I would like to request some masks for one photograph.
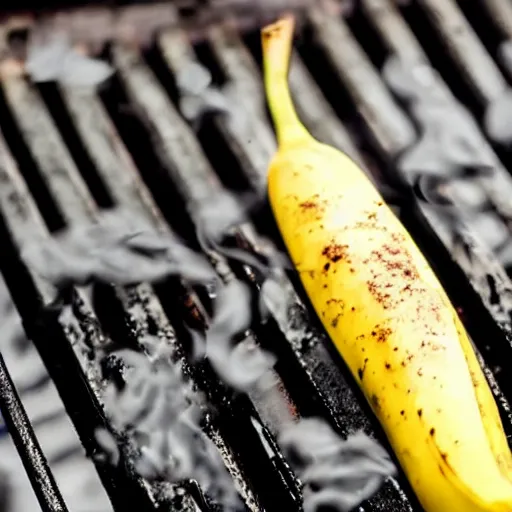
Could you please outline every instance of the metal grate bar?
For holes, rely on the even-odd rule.
[[[506,0],[478,0],[486,8],[505,37],[512,38],[512,5]]]
[[[54,479],[34,432],[8,371],[3,358],[0,353],[0,411],[24,465],[43,512],[67,512],[67,508]]]
[[[420,0],[419,3],[441,37],[440,38],[447,48],[459,69],[482,103],[486,105],[499,98],[507,88],[507,84],[497,67],[489,55],[466,19],[453,0]]]

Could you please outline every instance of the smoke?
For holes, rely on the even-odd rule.
[[[237,280],[233,280],[220,290],[216,298],[213,320],[206,337],[206,354],[217,374],[228,384],[240,391],[248,391],[276,362],[275,356],[261,349],[251,337],[233,346],[233,337],[247,330],[251,322],[251,294],[247,285]]]
[[[138,443],[139,454],[135,461],[135,468],[138,474],[150,481],[163,479],[172,482],[195,479],[210,496],[222,504],[224,510],[237,510],[240,506],[240,500],[229,475],[213,443],[198,426],[203,414],[190,387],[184,384],[185,379],[178,366],[169,362],[170,351],[166,343],[148,335],[142,342],[149,350],[149,356],[125,349],[114,352],[109,357],[119,358],[125,365],[124,380],[126,385],[120,390],[110,382],[104,392],[105,408],[115,427],[119,432],[131,432]],[[117,441],[105,430],[98,430],[95,436],[110,463],[117,464],[120,459]]]
[[[343,440],[336,434],[326,422],[317,418],[306,418],[286,428],[279,437],[279,443],[304,486],[304,512],[315,512],[325,507],[341,512],[349,512],[374,494],[386,479],[396,473],[396,469],[385,450],[375,441],[362,433],[357,433]]]
[[[399,166],[408,181],[412,181],[421,174],[439,177],[459,177],[464,175],[464,171],[469,169],[479,173],[488,174],[495,168],[495,162],[490,156],[485,139],[482,135],[476,122],[465,108],[442,87],[439,76],[436,71],[426,64],[413,66],[393,55],[386,62],[383,69],[383,77],[393,91],[408,103],[413,115],[422,126],[421,139],[402,156]]]
[[[140,454],[135,463],[136,472],[150,481],[163,479],[173,482],[195,479],[210,496],[222,504],[224,510],[237,510],[240,506],[240,499],[213,443],[197,426],[203,414],[194,398],[192,390],[183,384],[185,379],[177,365],[169,363],[169,349],[157,338],[147,337],[143,340],[150,353],[149,357],[130,350],[122,350],[112,353],[125,363],[127,368],[124,377],[126,385],[121,391],[112,384],[108,385],[104,393],[105,407],[115,426],[120,431],[130,431],[139,442]],[[119,463],[119,454],[116,441],[104,430],[99,430],[96,436],[112,464]]]
[[[84,55],[73,49],[67,36],[63,33],[50,33],[43,29],[32,31],[31,38],[28,45],[25,69],[34,82],[41,82],[56,81],[65,86],[84,87],[95,87],[107,80],[113,73],[111,66],[105,62]]]
[[[212,268],[204,257],[188,248],[174,236],[157,232],[144,222],[125,211],[119,210],[102,214],[95,224],[74,227],[57,237],[32,240],[22,247],[22,255],[27,263],[44,278],[61,288],[71,285],[85,285],[95,281],[127,285],[143,282],[158,282],[172,275],[179,275],[191,282],[203,282],[215,280],[216,276]]]
[[[123,348],[107,356],[121,360],[125,367],[123,389],[118,389],[111,381],[106,385],[103,395],[106,410],[117,432],[131,432],[137,441],[139,452],[135,465],[136,471],[148,480],[163,479],[174,482],[193,478],[227,510],[238,510],[241,501],[214,445],[198,426],[202,414],[189,387],[184,384],[184,378],[177,365],[170,363],[170,349],[166,341],[147,336],[139,340],[147,355]],[[95,280],[121,285],[158,281],[170,275],[178,275],[192,282],[209,283],[218,280],[207,260],[184,245],[171,235],[155,232],[143,221],[123,211],[103,213],[95,224],[73,227],[55,238],[32,241],[23,248],[24,260],[42,276],[58,286],[83,285]],[[120,459],[119,443],[111,433],[104,429],[96,431],[96,439],[109,463],[118,464]],[[193,333],[195,357],[205,352],[204,342],[197,333]]]
[[[455,233],[461,222],[466,222],[479,237],[498,257],[505,266],[512,262],[512,244],[504,238],[505,222],[511,219],[500,217],[490,199],[488,192],[496,165],[496,160],[477,124],[467,109],[460,104],[443,85],[437,72],[427,65],[410,66],[394,55],[386,63],[383,70],[383,77],[393,91],[407,103],[412,114],[422,128],[421,138],[401,156],[398,166],[406,181],[414,186],[421,200],[435,207],[435,211]],[[487,121],[488,129],[495,129],[502,120],[495,118],[488,112]],[[507,109],[503,107],[499,114],[508,118]],[[460,239],[455,235],[454,240]]]
[[[212,76],[208,69],[201,65],[195,62],[188,62],[176,77],[176,84],[180,93],[180,100],[179,107],[184,117],[192,124],[193,128],[197,131],[201,124],[204,117],[209,114],[239,115],[240,109],[233,108],[232,97],[229,86],[221,90],[212,85]]]

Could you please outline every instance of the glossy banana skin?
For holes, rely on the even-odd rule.
[[[512,469],[510,453],[495,403],[463,327],[436,277],[406,231],[368,180],[352,162],[329,147],[311,141],[310,145],[290,148],[276,156],[269,169],[269,196],[278,225],[310,300],[334,343],[359,384],[385,432],[423,507],[428,511],[512,511],[512,486],[509,479]]]
[[[278,226],[313,306],[379,420],[416,494],[427,512],[512,512],[512,459],[495,402],[463,326],[437,278],[408,233],[361,170],[344,154],[311,138],[289,110],[280,106],[286,95],[282,83],[278,92],[273,91],[269,77],[279,64],[279,53],[286,50],[280,24],[291,22],[285,18],[262,33],[264,56],[267,60],[267,90],[276,125],[284,118],[284,127],[278,128],[279,148],[269,167],[268,194]]]

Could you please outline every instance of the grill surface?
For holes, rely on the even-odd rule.
[[[98,426],[113,431],[104,412],[100,392],[105,375],[90,353],[113,338],[118,344],[142,350],[140,340],[147,334],[166,340],[213,412],[204,428],[215,443],[249,511],[301,510],[300,486],[274,441],[279,419],[267,413],[264,396],[236,394],[220,383],[208,364],[191,365],[184,350],[189,340],[186,327],[205,329],[209,322],[204,292],[174,278],[159,286],[100,287],[93,305],[82,289],[72,292],[72,313],[63,317],[53,289],[24,264],[19,251],[24,242],[97,217],[101,211],[118,205],[143,216],[164,233],[174,231],[194,245],[194,218],[204,201],[230,189],[239,192],[264,190],[266,165],[276,145],[264,105],[257,29],[239,32],[232,26],[212,26],[191,44],[185,29],[161,31],[149,49],[112,41],[106,54],[116,72],[97,93],[49,83],[34,85],[12,65],[4,65],[0,99],[0,268],[29,335],[56,386],[88,456],[92,458],[115,510],[210,510],[217,508],[194,481],[173,484],[148,482],[134,474],[130,459],[133,440],[116,432],[124,462],[115,467],[92,457],[101,451],[94,434]],[[410,164],[414,153],[438,162],[436,171],[450,178],[455,157],[439,143],[421,149],[437,118],[429,98],[440,97],[445,112],[463,106],[467,109],[442,124],[440,139],[463,148],[466,171],[487,167],[487,174],[470,178],[486,195],[489,207],[469,219],[462,209],[456,211],[457,225],[450,225],[440,209],[407,197],[400,204],[400,216],[438,273],[473,340],[499,406],[508,438],[512,435],[512,384],[506,368],[512,354],[512,292],[506,247],[489,238],[489,225],[509,239],[512,226],[512,156],[489,128],[489,117],[497,108],[506,118],[510,109],[506,100],[512,73],[498,58],[498,47],[512,38],[512,9],[507,0],[484,1],[422,0],[395,5],[391,0],[364,0],[347,16],[318,9],[308,12],[293,58],[290,81],[300,116],[316,138],[349,152],[380,183],[410,181],[423,164]],[[293,274],[280,283],[288,301],[287,318],[271,310],[271,321],[245,334],[279,354],[276,369],[284,391],[281,398],[302,416],[324,416],[343,437],[361,429],[387,445],[363,398],[323,332]],[[66,510],[0,355],[0,407],[44,512]],[[239,116],[216,115],[205,117],[197,134],[182,116],[175,77],[190,62],[198,62],[211,70],[215,86],[229,92],[229,104]],[[400,511],[421,510],[401,474],[360,507],[360,511]],[[283,248],[267,210],[234,229],[237,246],[256,253],[270,243]],[[429,80],[420,98],[401,94],[383,70],[394,55],[428,78],[431,64],[440,74],[440,80]],[[209,255],[224,283],[238,277],[259,288],[261,275],[214,252]],[[263,241],[254,227],[270,236]]]

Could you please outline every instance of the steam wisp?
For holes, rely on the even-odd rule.
[[[422,127],[423,132],[418,142],[403,155],[399,162],[399,167],[406,181],[415,184],[422,200],[435,207],[436,214],[440,214],[455,233],[460,221],[468,223],[488,247],[496,253],[504,265],[512,264],[512,244],[505,239],[504,231],[506,227],[504,221],[510,222],[510,217],[502,220],[496,213],[486,190],[485,181],[495,173],[496,161],[471,114],[443,86],[437,72],[428,65],[410,66],[395,56],[387,60],[383,70],[383,77],[394,92],[409,104],[410,110]],[[509,109],[503,108],[494,116],[493,107],[488,110],[486,120],[488,130],[495,130],[498,139],[499,126]],[[511,94],[507,88],[506,94]]]
[[[216,274],[203,256],[193,251],[172,235],[159,233],[142,220],[122,210],[102,214],[95,224],[74,227],[57,237],[32,240],[22,248],[22,255],[27,263],[44,278],[60,287],[89,284],[94,281],[122,285],[128,285],[143,282],[158,282],[172,275],[179,275],[193,283],[200,283],[216,280]]]
[[[211,114],[235,115],[238,110],[233,108],[230,96],[229,89],[220,90],[212,85],[212,76],[208,69],[194,62],[189,62],[176,77],[176,84],[180,92],[180,109],[184,117],[192,124],[193,128],[197,131],[201,124],[204,116]]]
[[[62,32],[53,33],[40,28],[32,31],[27,51],[25,69],[34,82],[44,82],[55,81],[65,86],[92,88],[96,87],[105,81],[113,74],[113,70],[109,64],[98,59],[91,58],[79,52],[72,47],[68,37]]]
[[[374,494],[386,479],[396,473],[396,469],[385,450],[375,441],[362,433],[357,433],[343,440],[323,420],[316,418],[307,418],[283,431],[279,438],[279,443],[304,486],[304,512],[315,512],[326,506],[338,512],[349,512]]]
[[[233,280],[220,290],[216,300],[213,320],[207,334],[206,343],[206,353],[209,360],[216,371],[225,382],[236,389],[242,391],[247,391],[275,364],[276,360],[275,356],[261,349],[251,338],[232,346],[234,336],[242,333],[248,329],[251,323],[251,295],[248,286],[240,281]]]
[[[191,389],[183,384],[185,380],[178,366],[169,362],[170,352],[166,343],[156,338],[148,336],[143,339],[143,344],[149,352],[149,356],[130,350],[120,350],[110,355],[122,360],[126,366],[124,377],[126,385],[121,391],[110,383],[104,391],[105,406],[118,432],[130,431],[138,441],[140,451],[135,468],[138,473],[150,481],[164,479],[175,483],[194,478],[209,495],[223,505],[224,510],[239,510],[240,499],[214,445],[198,426],[203,415]],[[120,459],[117,443],[107,431],[99,430],[96,437],[111,463],[117,464]]]

